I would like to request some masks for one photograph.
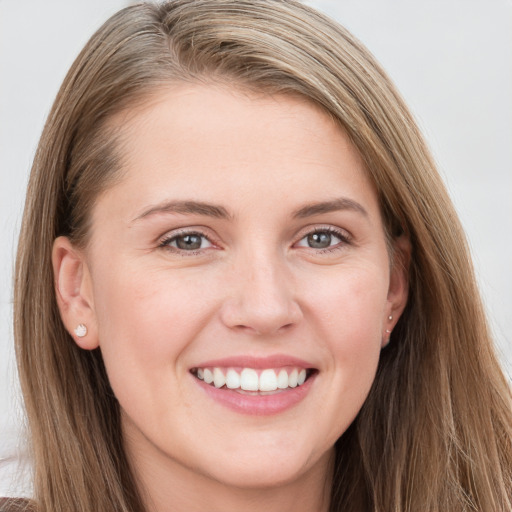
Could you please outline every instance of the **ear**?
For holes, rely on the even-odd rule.
[[[386,310],[386,316],[383,323],[382,347],[386,346],[390,340],[391,333],[396,325],[405,308],[407,302],[409,287],[409,280],[408,276],[411,254],[411,245],[409,240],[404,234],[393,241],[393,255],[388,292]]]
[[[52,258],[55,292],[61,318],[65,327],[79,347],[88,350],[94,349],[99,346],[96,317],[94,307],[91,277],[85,259],[84,253],[74,246],[67,237],[58,237],[53,244]],[[86,325],[86,334],[79,337],[80,332],[76,333],[75,329],[81,324]]]

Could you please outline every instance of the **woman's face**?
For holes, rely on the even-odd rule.
[[[255,95],[218,86],[188,86],[161,91],[150,104],[119,121],[124,135],[122,180],[100,196],[93,209],[90,245],[80,257],[75,278],[81,282],[65,313],[66,291],[59,298],[67,327],[86,322],[89,333],[76,341],[84,348],[100,347],[113,390],[120,403],[127,450],[136,467],[182,472],[231,486],[260,487],[284,484],[327,471],[335,443],[358,413],[374,380],[380,350],[404,306],[407,286],[401,269],[391,267],[376,193],[366,176],[361,159],[342,129],[315,106],[297,97]],[[59,238],[55,246],[62,269],[73,254]]]

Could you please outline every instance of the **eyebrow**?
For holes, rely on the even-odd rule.
[[[349,210],[357,212],[368,218],[368,213],[362,205],[355,201],[348,198],[337,198],[329,201],[308,204],[295,211],[292,215],[293,218],[304,218],[322,214],[345,210]]]
[[[222,206],[196,201],[182,201],[170,200],[156,205],[149,208],[135,218],[132,223],[156,214],[167,213],[204,215],[203,216],[221,219],[231,219],[234,217]],[[359,213],[367,217],[368,214],[364,207],[355,201],[347,198],[338,198],[332,200],[308,204],[296,210],[292,214],[292,218],[305,218],[326,213],[345,210],[351,210]]]
[[[172,201],[166,201],[151,207],[136,217],[132,222],[135,222],[153,215],[163,213],[189,214],[193,214],[222,219],[230,219],[232,216],[224,207],[203,202],[193,201]]]

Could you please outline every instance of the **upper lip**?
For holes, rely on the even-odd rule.
[[[309,368],[314,368],[314,365],[302,359],[284,354],[277,354],[263,357],[249,356],[233,356],[201,362],[200,364],[195,365],[195,368],[220,367],[236,367],[260,369],[271,368],[277,368],[291,366],[308,369]]]

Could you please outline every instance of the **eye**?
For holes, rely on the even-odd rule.
[[[319,250],[334,248],[341,244],[349,242],[348,236],[338,231],[331,228],[326,228],[324,229],[316,229],[305,236],[295,245],[299,247],[306,247]]]
[[[169,237],[163,240],[160,245],[162,247],[167,247],[172,249],[176,249],[180,251],[196,251],[212,247],[212,244],[204,234],[193,232],[187,232],[185,233],[180,233]]]

